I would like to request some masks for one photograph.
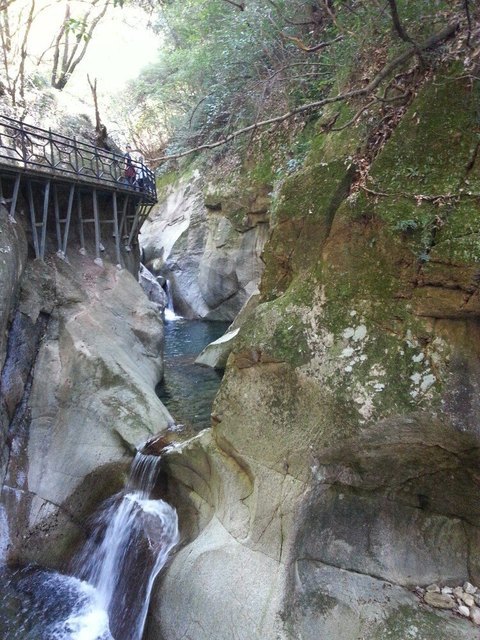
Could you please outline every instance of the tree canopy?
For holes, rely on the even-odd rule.
[[[331,127],[346,127],[366,115],[373,104],[403,103],[418,82],[439,63],[458,60],[459,73],[476,74],[480,57],[477,4],[465,0],[165,0],[151,7],[152,22],[162,40],[158,61],[149,67],[128,87],[122,112],[135,143],[152,159],[183,155],[197,149],[216,147],[244,136],[250,139],[263,130],[278,130],[283,124],[318,116],[326,105],[350,101],[358,111],[343,121],[340,108],[332,115]],[[405,82],[404,75],[409,73],[411,82]]]

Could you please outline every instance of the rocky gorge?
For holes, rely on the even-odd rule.
[[[155,588],[145,637],[149,640],[286,640],[477,639],[474,603],[480,579],[479,446],[479,236],[478,85],[444,68],[424,81],[379,147],[372,147],[376,120],[328,133],[317,123],[304,161],[280,177],[227,174],[216,180],[190,171],[172,176],[158,208],[142,229],[143,261],[154,275],[170,282],[175,309],[186,317],[233,321],[243,307],[229,343],[224,377],[213,406],[211,427],[163,451],[168,501],[178,509],[181,542]],[[0,261],[0,317],[2,502],[11,545],[4,551],[10,562],[35,562],[50,568],[63,568],[82,539],[88,536],[87,518],[99,503],[120,488],[135,447],[155,434],[166,434],[174,421],[154,392],[162,374],[162,293],[151,303],[137,282],[138,261],[129,253],[124,270],[116,268],[113,249],[107,242],[103,266],[74,249],[65,261],[51,254],[44,262],[32,259],[28,225],[20,203],[15,221],[1,208]],[[437,607],[428,592],[443,595],[457,607]],[[474,599],[467,616],[453,596],[465,603],[466,593]]]
[[[175,556],[157,591],[147,637],[151,639],[292,638],[342,640],[361,638],[475,638],[479,632],[473,622],[419,602],[414,589],[436,583],[441,586],[480,582],[478,571],[478,349],[478,144],[476,136],[477,91],[468,80],[453,79],[446,69],[424,84],[383,146],[372,153],[366,183],[357,164],[372,131],[360,126],[316,137],[304,163],[278,186],[268,212],[270,234],[261,257],[266,266],[260,282],[261,301],[239,328],[212,415],[212,427],[166,454],[171,496],[180,513],[185,545]]]

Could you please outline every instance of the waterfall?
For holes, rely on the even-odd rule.
[[[0,638],[11,640],[140,640],[142,636],[154,580],[165,563],[169,553],[178,540],[177,516],[175,510],[164,501],[151,499],[160,468],[160,457],[138,453],[133,463],[128,483],[123,491],[106,502],[93,521],[92,535],[75,562],[74,577],[32,566],[14,569],[0,563]],[[8,543],[8,532],[4,510],[0,506],[0,561]]]
[[[168,321],[179,319],[181,316],[176,315],[173,304],[173,298],[170,281],[166,278],[165,285],[165,289],[167,296],[167,305],[165,309],[165,319]]]
[[[0,565],[2,565],[6,562],[7,558],[7,553],[9,545],[9,529],[7,515],[3,504],[0,504]]]
[[[106,502],[103,508],[97,515],[93,524],[93,533],[75,563],[75,572],[78,577],[95,587],[97,603],[108,615],[111,634],[115,640],[141,640],[152,588],[156,576],[165,563],[170,551],[178,541],[178,525],[176,511],[164,501],[151,499],[151,493],[159,473],[160,457],[137,453],[125,491]]]

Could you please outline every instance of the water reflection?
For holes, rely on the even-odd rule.
[[[198,431],[210,426],[210,417],[212,404],[220,383],[222,374],[208,367],[194,364],[194,360],[206,345],[220,337],[226,330],[229,324],[225,322],[210,322],[195,320],[180,319],[165,323],[165,372],[164,379],[157,387],[157,393],[176,421]]]

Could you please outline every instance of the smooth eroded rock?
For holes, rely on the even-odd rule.
[[[429,605],[436,608],[445,609],[453,609],[456,605],[455,601],[450,595],[427,591],[424,597],[425,602]]]

